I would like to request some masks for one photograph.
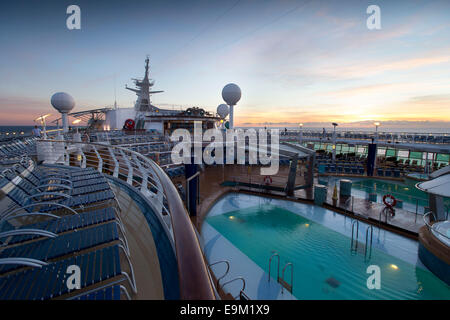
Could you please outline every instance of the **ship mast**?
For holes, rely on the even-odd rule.
[[[151,94],[163,92],[164,91],[150,91],[154,84],[154,81],[149,80],[149,57],[147,56],[145,63],[145,74],[143,80],[135,79],[131,79],[134,81],[136,88],[129,88],[127,85],[125,88],[136,93],[137,97],[135,106],[135,110],[140,113],[141,112],[157,112],[158,108],[152,105],[150,100]]]

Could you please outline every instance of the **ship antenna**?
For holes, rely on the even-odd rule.
[[[114,105],[114,109],[117,109],[117,103],[116,99],[117,101],[116,97],[117,99],[116,94],[116,73],[114,76],[114,98],[115,100]]]
[[[149,62],[149,55],[147,55],[145,62],[146,62],[145,71],[145,76],[144,80],[147,79],[148,79]]]

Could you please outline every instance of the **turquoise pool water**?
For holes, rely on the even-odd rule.
[[[392,181],[370,178],[337,177],[321,177],[320,180],[328,181],[329,187],[334,187],[335,182],[339,188],[339,179],[347,179],[352,180],[352,195],[361,198],[368,198],[369,193],[377,193],[377,202],[382,203],[383,196],[388,193],[394,196],[395,198],[403,201],[403,209],[416,213],[416,208],[419,214],[423,214],[425,209],[423,208],[429,206],[428,199],[428,195],[424,192],[418,189],[414,185],[417,181],[409,183],[404,183]],[[448,208],[450,207],[450,199],[446,198],[444,201],[444,205]]]
[[[293,280],[293,295],[299,299],[450,299],[450,288],[417,262],[417,244],[386,231],[379,231],[375,228],[370,261],[366,261],[364,251],[364,235],[367,225],[359,223],[359,241],[357,253],[352,253],[350,249],[351,223],[343,220],[343,216],[319,207],[297,203],[290,205],[288,201],[272,200],[252,196],[236,194],[227,196],[212,208],[213,215],[207,217],[206,222],[215,229],[261,268],[268,273],[268,261],[274,249],[281,257],[281,270],[287,262],[292,262],[294,267]],[[378,265],[381,271],[381,289],[367,289],[367,280],[370,275],[366,272],[369,265]],[[331,228],[323,226],[331,223],[340,223],[344,221],[345,228],[332,225]],[[276,260],[272,264],[272,278],[276,281]],[[290,272],[286,271],[285,279],[290,283]],[[223,210],[227,213],[217,214],[218,210]]]

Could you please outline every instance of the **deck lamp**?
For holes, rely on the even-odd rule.
[[[333,137],[332,158],[334,164],[336,160],[336,127],[339,125],[336,123],[332,123],[332,124],[334,128],[333,135]]]
[[[377,130],[378,132],[378,127],[380,126],[380,122],[375,122],[374,124],[376,128],[375,135],[375,139],[377,142],[378,138],[378,134]]]
[[[44,115],[43,115],[35,119],[34,121],[40,121],[43,128],[43,138],[45,139],[47,138],[46,127],[46,118],[50,116],[52,114],[46,114]]]
[[[73,121],[72,124],[77,124],[81,122],[81,119],[77,119]],[[78,125],[76,128],[76,133],[78,133]]]
[[[299,136],[300,140],[299,138],[300,145],[303,141],[302,141],[303,139],[303,133],[302,129],[303,127],[303,123],[300,123],[299,125],[300,131]]]

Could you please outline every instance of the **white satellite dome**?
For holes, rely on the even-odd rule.
[[[75,105],[75,101],[72,96],[64,92],[56,92],[51,98],[51,103],[54,108],[61,113],[68,113],[73,109]]]
[[[221,118],[225,118],[229,113],[229,107],[225,104],[220,104],[217,108],[217,112]]]
[[[223,88],[222,92],[222,96],[224,100],[228,105],[233,106],[240,100],[241,96],[241,92],[240,87],[233,83],[229,83]]]

